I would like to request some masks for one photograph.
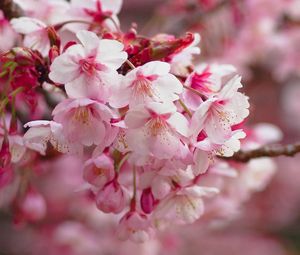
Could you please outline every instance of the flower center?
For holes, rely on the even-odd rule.
[[[151,86],[151,81],[149,80],[145,77],[138,77],[132,84],[133,89],[134,93],[134,96],[140,96],[145,97],[147,96],[152,97],[154,93],[153,94],[153,90]]]
[[[96,176],[100,176],[104,175],[105,169],[96,167],[95,165],[93,168],[93,172]]]
[[[94,59],[88,58],[89,59],[84,59],[80,60],[79,65],[80,63],[81,69],[81,71],[89,75],[93,75],[96,69],[97,69],[96,67],[96,63],[95,65]]]
[[[146,124],[149,131],[152,136],[157,136],[162,133],[166,131],[168,128],[168,126],[166,122],[163,118],[157,117],[155,118],[153,118]]]
[[[88,125],[90,121],[90,112],[88,108],[84,107],[78,107],[75,111],[74,115],[73,116],[74,120],[81,123],[82,124]]]

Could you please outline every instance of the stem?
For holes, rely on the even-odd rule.
[[[225,160],[230,160],[239,162],[246,163],[253,159],[264,157],[271,157],[286,156],[291,157],[295,155],[300,152],[300,142],[298,142],[294,144],[282,145],[269,145],[263,146],[257,149],[246,151],[241,150],[237,152],[231,157],[225,158],[227,157],[218,157]]]
[[[192,113],[191,112],[181,99],[178,100],[180,104],[188,115],[189,115],[190,119],[192,117]]]
[[[128,159],[130,155],[130,152],[128,152],[128,153],[124,155],[124,156],[119,163],[116,169],[116,172],[119,173],[121,169],[124,164]]]
[[[199,96],[202,97],[204,96],[198,91],[192,88],[185,85],[183,85],[184,88]]]
[[[18,88],[9,94],[9,96],[5,97],[1,103],[0,106],[0,113],[1,113],[9,102],[9,97],[10,97],[14,98],[17,94],[23,91],[23,89],[24,88],[20,87]]]
[[[136,68],[133,63],[129,60],[126,60],[126,62],[133,71],[135,68]]]
[[[136,169],[134,165],[133,167],[133,196],[131,200],[130,207],[131,211],[135,211],[136,205],[136,191],[137,187],[136,186]]]
[[[111,20],[118,32],[122,34],[122,32],[119,26],[113,18],[109,16],[110,17],[106,17],[110,20]]]

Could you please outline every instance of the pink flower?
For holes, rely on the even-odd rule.
[[[195,71],[190,74],[187,78],[185,82],[185,86],[189,87],[196,90],[204,96],[209,97],[217,93],[220,89],[222,85],[222,78],[235,72],[237,70],[233,66],[229,65],[219,65],[213,64],[209,65],[205,64],[201,64],[203,65],[198,66]],[[201,97],[189,90],[184,90],[182,96],[188,108],[194,111],[198,108],[203,101]]]
[[[79,0],[72,0],[69,12],[68,12],[70,20],[82,20],[93,23],[99,24],[103,27],[112,31],[117,31],[115,24],[119,25],[119,21],[116,15],[119,13],[122,5],[123,0],[87,0],[83,1]],[[73,31],[77,31],[81,29],[88,29],[89,26],[87,24],[75,23],[76,24],[71,24],[66,27]]]
[[[217,95],[213,96],[206,101],[201,104],[195,112],[192,118],[190,128],[191,134],[195,140],[201,131],[206,135],[212,143],[219,144],[223,144],[232,137],[232,133],[231,126],[238,124],[244,120],[248,116],[249,112],[248,108],[249,108],[248,98],[243,94],[236,91],[243,86],[240,82],[242,78],[236,76],[227,82]]]
[[[48,36],[47,25],[45,24],[41,21],[37,19],[26,17],[22,17],[18,18],[15,18],[11,20],[11,24],[13,28],[17,33],[24,34],[25,36],[24,42],[24,46],[36,50],[40,51],[43,56],[47,56],[50,48],[50,42]]]
[[[218,189],[211,187],[192,186],[180,190],[176,193],[168,198],[162,201],[157,207],[154,213],[154,222],[158,228],[164,227],[167,223],[183,225],[181,224],[188,224],[192,223],[198,219],[204,212],[204,205],[203,198],[206,196],[210,196],[218,193]]]
[[[132,106],[137,105],[143,103],[154,101],[159,102],[172,102],[179,99],[179,95],[182,91],[182,84],[174,75],[170,74],[170,66],[168,63],[157,61],[152,61],[129,72],[126,75],[120,84],[115,89],[114,93],[110,99],[110,103],[113,107],[120,108],[124,107],[128,105]]]
[[[44,22],[49,25],[54,25],[64,21],[67,18],[65,13],[69,8],[69,3],[63,0],[50,0],[45,1],[29,0],[14,0],[15,3],[17,3],[27,16],[38,19]]]
[[[240,139],[246,138],[246,134],[241,130],[236,130],[231,132],[231,136],[222,144],[213,143],[209,138],[206,138],[194,144],[195,146],[196,147],[202,150],[207,152],[211,152],[221,156],[228,157],[230,157],[236,152],[240,149],[241,145]]]
[[[126,206],[128,203],[128,196],[126,192],[122,186],[116,181],[112,181],[97,193],[96,198],[96,202],[97,208],[105,213],[113,213],[117,214],[123,211]]]
[[[62,125],[62,132],[64,136],[65,136],[69,143],[77,143],[81,144],[85,146],[98,145],[102,143],[106,137],[106,133],[110,131],[110,120],[113,116],[113,114],[109,108],[105,105],[96,101],[84,98],[79,99],[68,99],[62,102],[56,106],[52,113],[54,117],[54,121]]]
[[[26,123],[23,127],[30,127],[28,131],[24,135],[24,143],[27,147],[31,149],[39,152],[41,154],[45,156],[48,142],[50,142],[53,147],[58,151],[64,153],[68,152],[73,153],[77,152],[80,153],[81,149],[77,144],[70,144],[66,139],[62,133],[62,129],[63,129],[62,125],[53,121],[43,121],[37,120],[39,121],[34,121]]]
[[[130,211],[123,216],[119,223],[117,233],[118,237],[122,240],[126,240],[128,239],[132,241],[137,243],[141,243],[150,240],[153,234],[153,230],[151,227],[150,222],[146,215],[139,213],[135,211]]]
[[[93,185],[98,187],[101,188],[107,183],[111,181],[114,177],[115,173],[114,172],[114,167],[112,159],[104,154],[102,154],[102,155],[96,158],[89,159],[89,160],[85,162],[84,167],[83,178],[88,182]]]
[[[68,96],[73,98],[88,97],[95,99],[99,99],[105,102],[109,94],[109,87],[119,81],[119,76],[116,70],[124,63],[127,58],[127,53],[123,51],[123,44],[115,40],[99,39],[96,34],[88,31],[81,31],[76,34],[81,44],[77,44],[70,47],[66,50],[66,52],[55,58],[50,68],[51,71],[49,75],[50,79],[57,83],[65,84],[65,88]]]
[[[152,212],[154,208],[154,198],[153,194],[151,190],[151,188],[148,188],[143,190],[140,201],[141,205],[141,207],[144,213],[148,214]]]
[[[188,130],[188,121],[184,116],[176,111],[176,107],[172,104],[165,104],[153,102],[146,105],[148,106],[139,105],[135,109],[129,110],[125,117],[125,123],[128,128],[126,135],[129,148],[135,153],[145,156],[153,156],[159,159],[164,159],[173,157],[180,151],[180,147],[184,146],[179,138],[187,136]]]

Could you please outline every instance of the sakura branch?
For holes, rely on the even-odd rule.
[[[13,18],[17,18],[21,16],[22,16],[23,13],[21,8],[20,8],[18,4],[17,4],[12,0],[2,0],[0,3],[0,10],[4,11],[3,12],[5,17],[9,20]]]
[[[232,157],[226,158],[221,158],[223,159],[246,163],[253,159],[255,159],[265,157],[272,157],[285,156],[292,157],[296,155],[296,154],[300,152],[300,143],[298,142],[299,143],[284,145],[267,145],[257,149],[245,151],[246,150],[241,150],[235,153]]]

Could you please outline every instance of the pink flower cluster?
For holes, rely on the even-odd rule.
[[[220,188],[202,181],[210,169],[220,167],[218,157],[230,157],[240,149],[240,140],[246,136],[243,130],[243,123],[249,112],[248,98],[238,90],[242,88],[241,77],[237,75],[233,66],[227,65],[207,64],[193,65],[192,58],[201,51],[197,46],[201,36],[190,34],[178,39],[165,35],[141,39],[133,28],[127,33],[121,32],[117,17],[122,1],[73,1],[69,4],[62,1],[48,1],[47,4],[53,9],[57,8],[65,13],[64,20],[58,21],[52,17],[57,12],[42,13],[48,17],[38,17],[38,12],[24,8],[29,17],[23,17],[11,20],[11,24],[15,31],[25,36],[20,46],[23,50],[30,48],[30,56],[39,56],[39,61],[35,60],[30,67],[38,81],[42,81],[43,89],[53,97],[59,96],[55,107],[51,111],[51,119],[31,121],[25,124],[26,132],[23,137],[16,136],[4,127],[1,133],[2,153],[6,155],[13,155],[12,163],[19,163],[26,155],[37,152],[42,155],[48,155],[51,147],[60,153],[75,155],[84,161],[82,168],[83,179],[86,183],[83,188],[91,191],[91,195],[100,211],[119,215],[120,219],[117,232],[120,239],[129,239],[136,242],[143,242],[149,240],[157,229],[176,224],[180,225],[193,223],[204,214],[206,198],[219,195]],[[41,219],[46,211],[44,201],[32,187],[28,187],[26,194],[17,208],[28,221]],[[48,60],[43,62],[40,58]],[[17,150],[18,156],[14,156]]]

